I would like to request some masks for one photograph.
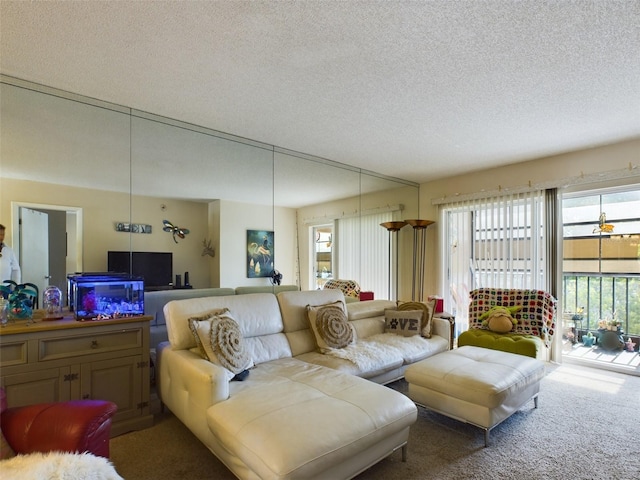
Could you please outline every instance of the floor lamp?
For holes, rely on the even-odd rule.
[[[391,300],[391,288],[393,280],[391,265],[392,261],[392,233],[395,233],[395,251],[396,255],[395,268],[395,300],[398,301],[398,231],[408,224],[404,221],[391,221],[379,224],[388,230],[389,238],[388,257],[389,265],[388,299]]]
[[[413,228],[413,264],[412,287],[412,301],[417,301],[422,302],[424,297],[424,278],[426,247],[426,228],[436,222],[428,220],[409,219],[404,221]]]

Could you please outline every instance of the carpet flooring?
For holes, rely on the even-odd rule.
[[[402,463],[400,450],[358,475],[357,480],[460,479],[494,480],[499,479],[529,480],[546,479],[594,480],[599,479],[618,480],[640,478],[640,377],[570,365],[555,366],[550,364],[541,385],[538,409],[531,401],[491,432],[491,445],[485,449],[483,430],[420,408],[417,422],[411,427],[407,461]],[[235,476],[170,413],[157,414],[153,427],[111,439],[111,459],[119,474],[127,480],[202,479],[232,480]],[[406,393],[406,382],[399,381],[389,386]]]

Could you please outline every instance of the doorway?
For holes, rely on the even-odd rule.
[[[66,206],[20,202],[12,202],[11,238],[13,246],[23,271],[22,282],[32,281],[24,277],[24,272],[44,272],[33,274],[39,277],[43,276],[42,281],[33,282],[40,286],[54,285],[59,287],[66,299],[66,278],[68,273],[79,272],[83,271],[83,246],[82,231],[83,219],[81,207]],[[41,237],[42,248],[48,250],[48,265],[32,265],[30,257],[25,255],[26,241],[21,220],[23,209],[40,212],[48,216],[48,224],[45,231],[41,233],[28,233],[30,245]]]
[[[334,277],[333,240],[333,224],[312,227],[312,233],[311,238],[315,240],[312,245],[312,253],[313,265],[312,272],[313,278],[311,284],[315,289],[321,290],[326,282]]]

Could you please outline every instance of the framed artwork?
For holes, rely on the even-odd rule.
[[[274,268],[274,232],[261,230],[247,230],[247,278],[270,277]]]
[[[116,222],[115,227],[116,231],[121,232],[127,232],[148,234],[152,234],[152,226],[145,224],[132,224],[124,222]]]

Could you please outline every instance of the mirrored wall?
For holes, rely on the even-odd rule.
[[[62,284],[67,273],[79,271],[107,272],[109,252],[152,252],[171,253],[171,279],[195,288],[273,285],[270,278],[250,265],[253,248],[249,232],[269,233],[268,254],[261,253],[282,276],[282,284],[297,284],[303,289],[317,288],[312,258],[314,226],[329,225],[340,238],[332,253],[349,252],[348,258],[334,264],[343,270],[332,272],[368,285],[367,278],[389,275],[388,244],[368,245],[374,236],[379,243],[380,234],[364,231],[360,220],[379,211],[393,220],[417,216],[418,186],[323,159],[96,100],[2,76],[0,115],[0,223],[7,225],[7,242],[20,250],[19,218],[23,208],[51,215],[51,223],[65,222],[64,227],[49,229],[50,244],[48,266],[33,266],[30,258],[21,258],[24,276],[48,275],[50,284]],[[409,271],[411,258],[399,258],[400,269]],[[379,256],[371,258],[371,251],[378,249]],[[398,288],[404,288],[402,277]]]

